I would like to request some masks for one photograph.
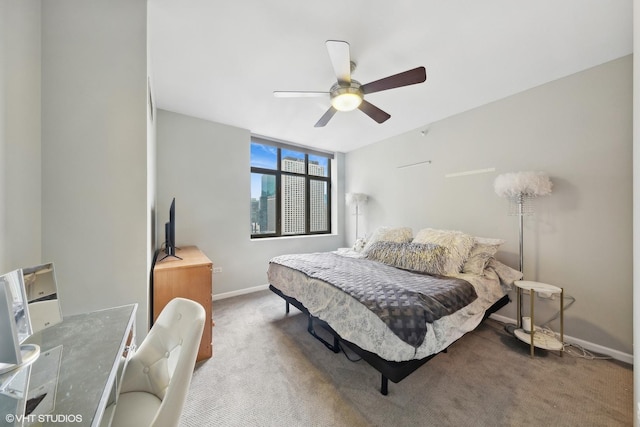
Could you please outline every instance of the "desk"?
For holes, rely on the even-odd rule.
[[[42,356],[31,365],[31,380],[28,388],[39,387],[34,374],[47,360],[42,355],[49,351],[61,353],[58,371],[51,369],[46,379],[51,380],[58,374],[53,410],[48,415],[53,422],[40,423],[38,419],[26,419],[25,425],[29,425],[29,421],[36,421],[38,425],[49,426],[71,425],[94,426],[100,425],[106,406],[116,399],[119,386],[118,374],[122,372],[122,362],[128,341],[134,343],[136,304],[65,317],[62,322],[33,335],[25,342],[40,345]],[[65,417],[81,418],[81,422],[61,422]],[[3,412],[0,416],[0,423],[7,421]]]

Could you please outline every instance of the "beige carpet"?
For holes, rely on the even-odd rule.
[[[628,365],[608,360],[589,360],[538,350],[534,359],[530,358],[528,346],[507,334],[501,323],[490,319],[452,345],[447,353],[440,354],[398,384],[389,382],[389,396],[382,396],[379,391],[380,375],[364,361],[353,363],[342,353],[333,354],[306,332],[307,318],[294,308],[286,316],[284,300],[269,291],[261,292],[214,302],[213,358],[197,365],[181,421],[182,426],[518,426],[632,426],[632,368]]]

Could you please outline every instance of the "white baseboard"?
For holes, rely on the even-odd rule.
[[[565,342],[578,345],[587,350],[602,354],[607,355],[615,359],[629,364],[633,364],[633,355],[616,350],[593,343],[584,340],[569,336],[565,334],[564,337]],[[489,317],[505,324],[515,324],[516,320],[515,319],[493,313]]]
[[[212,301],[220,300],[237,296],[243,295],[268,289],[270,285],[267,284],[235,291],[212,295]]]

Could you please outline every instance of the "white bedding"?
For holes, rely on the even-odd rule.
[[[298,271],[272,262],[269,266],[268,275],[269,283],[284,294],[301,302],[312,315],[326,322],[344,339],[389,361],[403,361],[423,358],[442,351],[464,334],[476,328],[481,321],[487,309],[505,295],[513,281],[520,278],[521,273],[492,259],[482,275],[476,275],[460,273],[452,276],[466,280],[475,288],[478,298],[466,307],[429,325],[424,342],[417,349],[398,338],[376,315],[355,299],[332,285],[317,279],[310,278]],[[346,256],[359,257],[355,252],[341,250],[335,253]]]

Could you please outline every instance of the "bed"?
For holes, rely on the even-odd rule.
[[[333,252],[283,255],[271,258],[267,274],[270,289],[286,301],[286,312],[292,304],[308,316],[308,331],[332,351],[338,352],[346,346],[381,373],[381,394],[388,394],[388,381],[399,382],[465,334],[478,326],[483,319],[509,302],[507,293],[513,282],[521,277],[521,273],[497,261],[493,256],[504,241],[471,236],[459,231],[422,229],[413,237],[412,230],[406,227],[380,227],[359,250],[344,249]],[[331,334],[331,340],[323,339],[314,326],[320,326]]]

